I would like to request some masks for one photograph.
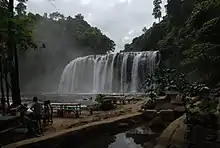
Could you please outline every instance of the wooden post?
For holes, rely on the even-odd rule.
[[[81,116],[81,104],[79,104],[79,108],[80,114]]]

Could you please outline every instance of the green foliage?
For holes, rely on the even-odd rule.
[[[155,19],[159,19],[159,23],[160,21],[160,19],[162,15],[161,8],[160,4],[161,5],[162,4],[162,0],[153,0],[153,4],[154,6],[152,15],[153,15]]]
[[[184,103],[185,111],[186,109],[187,124],[200,125],[204,126],[215,127],[218,119],[216,115],[217,111],[217,107],[218,101],[211,99],[207,98],[209,97],[210,90],[205,84],[201,84],[189,82],[184,74],[179,72],[174,69],[157,69],[153,74],[149,75],[144,84],[146,91],[151,91],[152,95],[154,90],[155,92],[168,90],[171,88],[173,88],[179,92],[182,100]],[[190,104],[186,98],[186,96],[199,96],[202,98],[201,102],[197,102],[196,104]],[[143,105],[142,109],[147,109],[152,107],[154,103],[154,96],[151,96],[151,101],[149,101]],[[148,89],[150,86],[150,90]]]
[[[115,108],[115,107],[111,100],[107,100],[103,99],[105,98],[105,95],[101,94],[98,94],[96,97],[95,101],[98,102],[99,106],[99,109],[103,111],[107,111]]]
[[[59,81],[53,81],[59,79],[64,67],[72,60],[77,57],[82,56],[93,54],[104,54],[115,50],[115,44],[112,40],[102,33],[100,29],[93,27],[85,20],[84,20],[82,15],[78,14],[74,17],[69,16],[67,17],[62,14],[58,12],[53,12],[50,14],[44,14],[44,16],[40,16],[39,14],[34,14],[28,13],[25,18],[30,21],[33,21],[33,23],[27,23],[33,33],[33,38],[36,44],[40,44],[36,50],[27,52],[20,53],[19,57],[20,63],[20,69],[21,87],[23,91],[55,91],[57,86],[59,85]],[[25,49],[24,45],[22,49]],[[40,47],[46,47],[43,49]],[[27,70],[29,71],[27,74]],[[47,84],[51,84],[50,86]]]
[[[95,101],[99,103],[99,104],[103,104],[104,103],[104,99],[105,95],[101,94],[98,94],[96,97]]]
[[[155,109],[156,103],[155,99],[152,99],[151,97],[151,99],[144,103],[141,107],[141,109],[147,110],[148,109]]]
[[[187,124],[200,125],[211,128],[216,128],[218,120],[217,110],[217,106],[218,102],[216,100],[212,99],[205,98],[207,99],[204,99],[200,102],[195,103],[197,104],[192,104],[187,107],[188,109],[188,114],[187,112],[188,118]]]
[[[146,93],[148,91],[157,93],[166,91],[172,89],[174,89],[180,93],[183,98],[184,98],[187,96],[196,96],[198,95],[203,97],[209,95],[210,89],[204,84],[199,84],[195,82],[190,82],[186,77],[186,75],[174,69],[165,69],[157,68],[154,72],[147,77],[142,87],[143,89],[144,87]]]
[[[115,43],[106,36],[107,35],[102,34],[101,30],[95,27],[90,26],[84,19],[84,18],[85,17],[80,14],[75,15],[75,19],[70,16],[66,17],[62,14],[58,12],[54,12],[50,14],[49,15],[50,19],[47,18],[47,14],[43,15],[45,16],[40,18],[37,23],[39,22],[43,22],[45,23],[41,25],[46,29],[47,25],[52,25],[50,29],[59,34],[64,34],[70,36],[70,39],[72,39],[72,42],[76,42],[79,45],[84,47],[88,47],[87,52],[90,54],[101,54],[106,53],[112,51],[114,51],[115,47]],[[52,29],[55,28],[59,28],[55,30]]]
[[[219,39],[220,29],[219,31],[220,19],[220,0],[168,0],[166,7],[167,14],[160,23],[154,25],[143,33],[141,36],[134,38],[131,44],[125,46],[125,51],[156,50],[160,50],[162,57],[161,61],[162,65],[160,66],[167,68],[177,68],[185,73],[189,73],[189,78],[193,81],[197,81],[200,83],[206,83],[211,86],[215,85],[220,79],[218,76],[220,73],[220,51],[219,47],[220,43],[218,39]]]
[[[55,20],[63,20],[64,19],[64,15],[56,11],[57,12],[50,13],[49,15],[50,19]]]
[[[220,17],[217,17],[213,19],[204,23],[202,28],[198,30],[197,34],[196,35],[198,40],[202,42],[207,42],[215,44],[219,44],[219,42],[218,38],[220,38]]]
[[[5,46],[8,40],[8,22],[11,22],[12,24],[13,30],[12,28],[13,34],[12,39],[15,44],[17,45],[17,49],[20,51],[25,51],[31,48],[34,49],[36,48],[36,45],[33,40],[32,36],[32,32],[34,20],[31,20],[26,14],[26,7],[25,3],[28,2],[25,0],[19,0],[17,6],[15,7],[16,13],[13,19],[9,19],[8,14],[8,3],[5,1],[1,1],[0,6],[0,18],[1,16],[0,25],[0,48],[5,48],[3,49],[7,50],[7,46]]]
[[[145,88],[146,91],[148,91],[148,88],[152,89],[157,93],[163,91],[164,91],[170,87],[175,87],[176,90],[180,92],[181,92],[187,87],[188,83],[186,79],[184,74],[180,73],[179,73],[174,69],[164,69],[158,68],[153,72],[155,73],[150,74],[146,79],[144,84],[143,84],[142,88]]]

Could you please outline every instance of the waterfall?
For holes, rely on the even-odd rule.
[[[125,57],[124,55],[123,58],[121,69],[121,83],[120,81],[121,85],[121,92],[127,92],[127,64],[129,53],[125,53]]]
[[[120,92],[125,93],[136,92],[140,92],[140,87],[141,83],[145,76],[153,72],[157,65],[159,61],[160,56],[158,51],[147,51],[143,52],[124,52],[112,54],[100,55],[93,55],[82,57],[77,58],[72,61],[65,67],[61,76],[60,82],[58,90],[58,93],[62,94],[75,93],[118,93]]]
[[[137,92],[137,89],[139,81],[138,73],[139,63],[141,59],[140,57],[142,56],[142,53],[138,53],[134,58],[132,68],[132,86],[131,84],[132,89],[131,89],[133,92]]]

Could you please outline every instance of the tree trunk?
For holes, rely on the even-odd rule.
[[[6,59],[5,64],[5,83],[6,91],[6,95],[8,107],[10,106],[9,97],[9,88],[8,75],[8,62]]]
[[[8,56],[9,62],[13,68],[12,68],[10,72],[11,82],[11,86],[12,98],[13,104],[18,105],[22,104],[21,103],[20,93],[19,82],[18,64],[18,60],[17,56],[16,45],[14,39],[15,36],[14,35],[13,26],[14,28],[12,21],[9,19],[8,26],[9,33],[8,48]],[[14,11],[13,13],[14,7],[14,0],[9,0],[9,18],[14,18]]]
[[[6,112],[5,107],[5,101],[4,88],[3,84],[4,74],[3,67],[2,58],[0,58],[1,66],[0,64],[1,74],[0,79],[1,79],[0,83],[1,89],[1,102],[2,106],[3,114],[5,114],[5,110]]]

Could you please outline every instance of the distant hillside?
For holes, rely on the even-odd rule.
[[[86,22],[81,14],[76,15],[74,18],[70,17],[65,18],[61,13],[55,12],[48,15],[41,16],[37,14],[35,15],[29,13],[28,16],[35,22],[34,26],[34,35],[33,33],[34,41],[40,46],[34,51],[30,50],[26,52],[21,52],[19,57],[20,61],[20,73],[21,85],[22,91],[56,91],[62,71],[68,62],[79,56],[83,56],[91,54],[103,54],[107,52],[114,51],[115,43],[105,35],[97,28],[93,27]]]

